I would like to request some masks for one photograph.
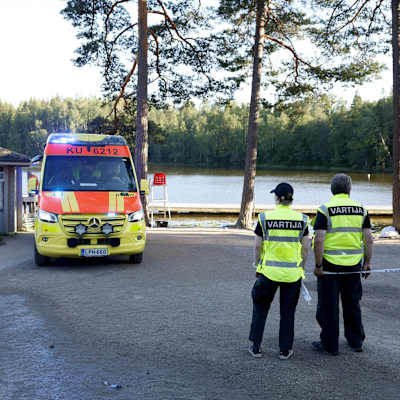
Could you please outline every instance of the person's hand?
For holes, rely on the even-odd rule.
[[[324,274],[323,270],[323,266],[322,265],[320,266],[316,266],[314,269],[314,275],[318,277],[322,277]]]
[[[362,266],[362,271],[371,271],[371,267],[369,263],[364,263],[363,268]],[[370,273],[368,272],[364,273],[363,274],[364,279],[367,279],[370,275]]]

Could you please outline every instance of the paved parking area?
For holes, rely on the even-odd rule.
[[[32,233],[25,233],[6,238],[6,244],[0,246],[0,397],[5,400],[35,399],[96,400],[110,399],[177,400],[314,399],[398,399],[400,390],[399,374],[400,346],[400,273],[373,275],[365,282],[362,306],[366,333],[365,352],[358,354],[349,351],[342,336],[338,358],[312,352],[311,342],[318,338],[319,331],[315,319],[316,281],[311,277],[307,284],[313,298],[311,306],[300,300],[296,317],[295,357],[287,361],[278,360],[279,303],[273,302],[264,337],[265,357],[254,360],[247,352],[247,340],[251,314],[250,290],[254,281],[254,270],[252,266],[253,237],[250,232],[219,229],[188,229],[154,229],[149,232],[144,261],[139,265],[130,265],[124,257],[107,260],[63,260],[44,268],[35,268],[32,258]],[[382,241],[375,246],[374,268],[399,268],[400,244],[389,241]],[[307,270],[312,272],[313,256],[307,262]],[[112,384],[122,385],[120,389],[112,388]]]

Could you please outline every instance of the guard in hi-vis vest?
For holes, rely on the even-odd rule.
[[[370,271],[373,244],[370,220],[366,210],[358,203],[349,198],[351,187],[351,178],[344,174],[336,174],[331,182],[331,189],[333,196],[328,202],[319,207],[314,226],[315,233],[314,250],[316,264],[314,273],[318,278],[318,301],[316,318],[321,328],[320,340],[312,343],[315,350],[328,353],[338,356],[339,321],[339,294],[342,302],[344,326],[344,335],[351,349],[356,352],[361,352],[365,335],[362,322],[360,304],[362,293],[361,274],[324,274],[324,271],[338,272]],[[370,275],[366,272],[363,277],[367,278]]]
[[[261,344],[268,312],[278,287],[280,288],[280,320],[279,339],[280,353],[279,358],[285,360],[293,355],[294,326],[295,312],[299,297],[301,285],[301,279],[305,277],[303,268],[306,260],[309,245],[308,232],[308,216],[290,209],[294,192],[292,186],[287,183],[280,183],[271,193],[275,194],[276,209],[274,211],[261,213],[258,218],[258,223],[255,230],[255,262],[257,266],[256,281],[252,290],[253,312],[249,338],[249,352],[253,357],[262,357]]]

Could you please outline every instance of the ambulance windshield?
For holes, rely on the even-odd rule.
[[[137,192],[132,166],[129,158],[117,157],[87,156],[60,156],[48,155],[46,159],[42,191],[112,191]]]

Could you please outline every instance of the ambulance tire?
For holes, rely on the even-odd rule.
[[[36,245],[34,245],[34,259],[36,266],[41,267],[49,264],[49,257],[44,256],[40,254],[37,250]]]
[[[130,263],[135,264],[140,264],[142,262],[143,258],[143,253],[137,253],[139,254],[134,254],[130,255],[129,260]]]

